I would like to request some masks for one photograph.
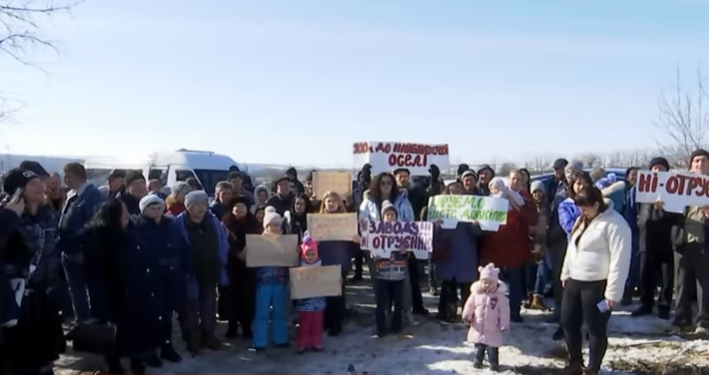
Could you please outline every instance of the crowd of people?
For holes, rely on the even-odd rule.
[[[67,164],[63,170],[64,181],[35,162],[27,161],[3,176],[0,215],[0,375],[52,375],[54,361],[66,350],[66,341],[73,341],[74,351],[93,351],[104,355],[109,374],[125,374],[121,359],[128,357],[132,374],[144,374],[147,368],[182,360],[172,340],[174,316],[191,355],[224,348],[223,341],[242,337],[251,341],[254,352],[293,345],[299,353],[323,350],[322,334],[340,335],[348,315],[345,284],[362,282],[365,265],[369,270],[376,299],[376,336],[395,334],[428,314],[420,287],[425,276],[431,293],[439,299],[436,319],[448,322],[464,321],[471,326],[468,340],[476,345],[474,367],[482,368],[485,352],[493,370],[499,369],[502,333],[523,320],[522,308],[551,310],[550,319],[560,324],[553,338],[565,340],[570,360],[563,374],[598,374],[608,342],[607,326],[612,310],[638,296],[641,304],[632,316],[651,315],[656,304],[658,318],[669,319],[674,301],[674,325],[685,328],[692,325],[700,335],[709,328],[709,254],[705,247],[709,207],[688,207],[684,214],[664,212],[661,200],[652,204],[635,202],[636,168],[629,168],[624,182],[599,168],[589,173],[561,158],[554,163],[554,177],[546,182],[532,181],[526,169],[513,170],[505,181],[495,178],[495,170],[485,164],[476,170],[461,164],[456,181],[445,186],[434,164],[426,183],[413,184],[407,168],[373,175],[368,164],[357,174],[358,188],[347,198],[333,192],[313,197],[311,173],[302,185],[293,168],[270,186],[252,186],[250,177],[236,170],[216,186],[212,201],[196,180],[181,181],[167,188],[135,171],[113,171],[102,188],[91,184],[81,163]],[[418,260],[405,248],[385,260],[360,249],[360,240],[315,242],[308,234],[307,215],[353,212],[370,221],[427,221],[427,201],[438,194],[492,196],[510,201],[507,222],[496,231],[483,231],[477,222],[461,222],[449,230],[436,221],[430,260]],[[302,266],[340,265],[342,295],[290,302],[287,267],[246,267],[246,235],[269,234],[297,234]],[[699,149],[691,155],[690,172],[709,175],[709,152]],[[642,169],[667,172],[670,163],[658,156]],[[288,332],[293,316],[298,320],[297,341],[290,344]],[[586,366],[582,358],[583,326],[590,349]],[[225,338],[216,331],[217,319],[229,322]],[[691,318],[694,298],[699,308],[695,319]],[[544,302],[553,296],[553,306]]]

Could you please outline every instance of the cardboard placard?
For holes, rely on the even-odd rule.
[[[341,269],[340,265],[335,265],[331,266],[300,267],[290,268],[290,294],[292,300],[319,297],[340,296],[342,292],[341,285]]]
[[[434,145],[413,143],[393,142],[359,142],[354,144],[353,157],[353,166],[355,170],[359,170],[366,164],[370,164],[372,168],[372,175],[384,172],[392,172],[400,168],[407,168],[412,176],[425,176],[429,175],[428,169],[435,164],[441,171],[449,169],[449,148],[447,144],[440,144]]]
[[[267,234],[261,235],[250,235],[246,234],[246,262],[248,268],[274,266],[292,267],[298,265],[299,259],[298,236],[294,234],[284,235],[271,235]]]
[[[312,186],[313,194],[317,199],[322,199],[326,192],[330,191],[338,193],[342,199],[348,199],[352,192],[352,175],[348,172],[313,172]]]
[[[358,233],[358,218],[356,213],[342,213],[338,214],[309,214],[307,217],[307,226],[309,235],[317,241],[352,241]]]

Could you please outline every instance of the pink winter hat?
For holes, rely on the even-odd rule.
[[[486,279],[494,281],[499,281],[499,272],[500,272],[499,268],[495,267],[494,263],[490,263],[484,267],[479,267],[478,270],[480,274],[480,279]]]

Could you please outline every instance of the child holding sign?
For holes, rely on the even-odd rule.
[[[298,319],[299,325],[297,333],[297,340],[298,354],[302,354],[307,350],[317,351],[318,352],[323,350],[323,318],[325,307],[325,297],[316,297],[296,300],[296,308],[298,312]],[[310,237],[305,236],[301,245],[301,254],[300,267],[321,267],[321,262],[319,256],[317,243]]]
[[[288,300],[287,288],[289,277],[289,271],[287,267],[269,266],[271,267],[259,267],[256,272],[257,289],[256,294],[256,307],[253,328],[253,349],[259,352],[264,351],[268,344],[269,322],[269,317],[272,308],[271,320],[273,327],[273,339],[276,347],[288,347],[288,316],[286,304]],[[265,212],[263,223],[264,229],[264,235],[281,235],[282,218],[276,211],[274,207],[269,206]]]
[[[387,316],[393,303],[394,311],[392,318],[390,332],[395,333],[400,332],[402,325],[403,301],[406,272],[406,262],[408,250],[403,248],[398,251],[392,252],[389,257],[385,258],[373,254],[374,260],[376,267],[376,286],[375,290],[376,308],[375,317],[376,315],[377,336],[382,337],[388,333],[386,324]],[[395,222],[398,218],[398,214],[394,205],[389,201],[383,201],[382,206],[381,217],[383,222]]]

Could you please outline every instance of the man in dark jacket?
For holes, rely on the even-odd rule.
[[[59,256],[56,250],[57,236],[57,227],[56,216],[51,214],[44,205],[44,187],[38,175],[31,171],[18,168],[10,171],[3,179],[3,189],[11,196],[21,193],[25,208],[15,225],[20,244],[29,251],[29,260],[14,264],[6,270],[10,279],[15,279],[24,289],[23,297],[15,312],[15,318],[2,327],[5,342],[0,351],[2,365],[12,374],[33,375],[53,374],[52,364],[66,348],[61,323],[61,317],[54,291],[59,283]]]
[[[87,293],[87,286],[84,276],[85,272],[84,265],[84,255],[78,240],[83,229],[90,221],[96,213],[104,200],[102,194],[94,185],[87,181],[87,174],[84,166],[78,163],[69,163],[64,168],[64,179],[66,184],[71,190],[61,212],[59,223],[60,240],[58,246],[62,256],[62,263],[68,279],[74,313],[77,321],[84,321],[91,318]]]
[[[639,231],[641,282],[641,306],[631,314],[635,316],[644,316],[652,313],[658,281],[657,274],[661,277],[659,281],[661,289],[657,303],[658,315],[661,319],[669,319],[673,292],[674,280],[673,254],[672,247],[672,227],[681,219],[681,215],[667,212],[663,208],[660,202],[655,204],[647,203],[638,204],[638,212],[637,223]],[[665,158],[653,158],[649,167],[653,172],[666,172],[671,167]]]
[[[126,173],[122,170],[115,169],[110,172],[107,180],[107,184],[109,188],[108,193],[106,197],[108,199],[113,199],[125,189],[125,183]]]
[[[283,176],[275,181],[276,194],[267,200],[266,206],[270,206],[274,207],[279,215],[283,216],[286,211],[290,210],[292,206],[292,202],[294,197],[291,191],[291,181],[289,176]]]
[[[215,187],[215,195],[214,199],[210,205],[210,211],[221,221],[226,213],[226,204],[231,198],[233,194],[233,187],[231,183],[227,181],[222,181],[217,183]]]
[[[553,165],[554,174],[553,177],[547,180],[544,187],[548,198],[547,197],[548,202],[560,202],[557,196],[561,197],[561,201],[566,198],[566,191],[568,188],[568,183],[566,179],[565,169],[569,163],[566,159],[560,158],[555,161]]]
[[[676,304],[674,325],[680,327],[692,326],[692,307],[695,291],[697,299],[696,334],[706,335],[709,331],[709,292],[706,287],[709,283],[709,251],[707,251],[707,239],[709,235],[709,206],[700,207],[691,206],[686,208],[684,214],[672,230],[673,238],[675,272],[676,280]],[[690,155],[690,172],[706,177],[709,173],[709,152],[699,148]]]
[[[125,204],[127,209],[131,216],[141,216],[139,205],[140,200],[147,194],[147,183],[143,174],[137,171],[131,171],[125,175],[125,190],[117,195],[116,198],[121,200]]]
[[[228,178],[229,183],[232,185],[232,195],[239,195],[244,196],[249,204],[248,208],[255,204],[255,200],[254,196],[252,192],[246,189],[244,185],[244,180],[245,176],[240,172],[234,171],[229,173]],[[228,202],[228,199],[223,201],[224,202]]]

